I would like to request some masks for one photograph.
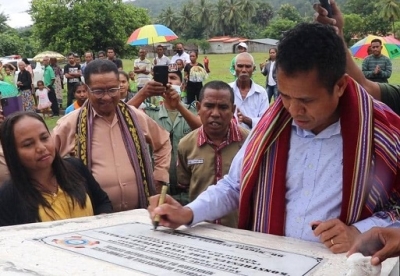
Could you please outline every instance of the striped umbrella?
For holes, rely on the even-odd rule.
[[[368,49],[371,44],[372,39],[380,39],[382,43],[382,49],[381,53],[386,56],[392,59],[400,57],[400,41],[391,36],[383,37],[376,36],[372,35],[368,35],[368,36],[354,44],[350,49],[352,54],[354,57],[363,59],[368,56]]]
[[[163,25],[155,24],[157,25],[147,25],[139,28],[134,31],[131,35],[127,41],[127,44],[134,46],[151,45],[149,44],[161,43],[171,41],[176,39],[179,37],[171,30]]]

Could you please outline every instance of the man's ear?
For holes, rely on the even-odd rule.
[[[349,78],[350,77],[346,74],[344,74],[336,83],[334,87],[334,93],[337,94],[338,97],[341,97],[343,94],[348,84]]]
[[[200,107],[201,105],[199,101],[196,101],[196,108],[198,113],[200,111]]]

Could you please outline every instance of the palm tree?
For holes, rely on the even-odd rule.
[[[210,29],[211,19],[210,15],[212,11],[211,8],[212,7],[208,1],[206,0],[200,0],[198,4],[199,5],[195,5],[193,13],[194,16],[196,21],[200,23],[201,27],[203,27],[207,36],[208,37],[210,33]]]
[[[395,21],[400,19],[400,2],[397,0],[381,0],[375,5],[381,10],[379,15],[383,18],[389,19],[392,24],[392,32],[394,37],[395,35]]]
[[[188,4],[185,4],[179,13],[177,20],[178,25],[182,28],[186,28],[184,27],[187,26],[192,22],[193,18],[193,12],[191,8]]]
[[[214,6],[212,14],[212,18],[211,25],[212,29],[215,34],[220,34],[225,35],[226,33],[226,26],[225,21],[226,23],[225,15],[225,11],[227,7],[227,1],[225,0],[218,0],[218,1]]]
[[[237,0],[227,0],[226,9],[224,12],[225,18],[225,24],[228,26],[232,26],[233,28],[233,33],[236,34],[241,21],[243,16],[243,14],[240,8],[239,1]]]
[[[157,22],[158,20],[158,23],[162,24],[168,27],[172,30],[178,29],[177,28],[177,18],[175,14],[175,13],[170,6],[165,10],[162,10],[162,11],[159,16]]]
[[[247,18],[246,22],[250,22],[253,16],[254,17],[256,15],[257,9],[259,5],[256,1],[252,0],[238,0],[238,7],[243,11],[243,15]]]

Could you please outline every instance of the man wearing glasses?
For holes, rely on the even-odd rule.
[[[236,56],[235,61],[236,80],[230,84],[234,92],[235,97],[234,102],[236,106],[236,117],[241,126],[247,129],[251,129],[256,125],[260,118],[269,107],[269,102],[266,90],[261,86],[257,84],[251,79],[255,66],[254,59],[251,54],[245,52]]]
[[[95,178],[106,192],[112,202],[114,211],[122,211],[139,208],[146,208],[148,204],[147,198],[156,192],[156,188],[161,188],[162,183],[169,181],[168,171],[170,164],[171,147],[168,132],[164,130],[155,122],[144,113],[120,101],[119,74],[116,65],[111,61],[98,59],[88,64],[85,70],[84,75],[88,90],[88,101],[79,109],[60,119],[53,131],[56,146],[63,157],[68,154],[73,155],[82,160],[84,164],[88,166]],[[151,147],[154,163],[152,167],[147,144]]]

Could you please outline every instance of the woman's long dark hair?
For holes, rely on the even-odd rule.
[[[38,210],[39,205],[52,209],[51,205],[46,200],[38,189],[37,187],[37,183],[31,179],[28,171],[22,164],[17,151],[15,142],[14,127],[16,123],[25,117],[28,117],[36,119],[42,123],[50,134],[49,130],[42,117],[34,112],[16,112],[7,117],[1,126],[0,133],[0,137],[6,163],[10,172],[12,183],[15,187],[29,210],[34,211],[37,216],[36,220],[40,221]],[[55,175],[60,188],[71,198],[73,203],[77,202],[81,208],[84,208],[86,204],[86,191],[84,178],[78,173],[74,167],[61,158],[57,150],[52,165],[53,173]]]

